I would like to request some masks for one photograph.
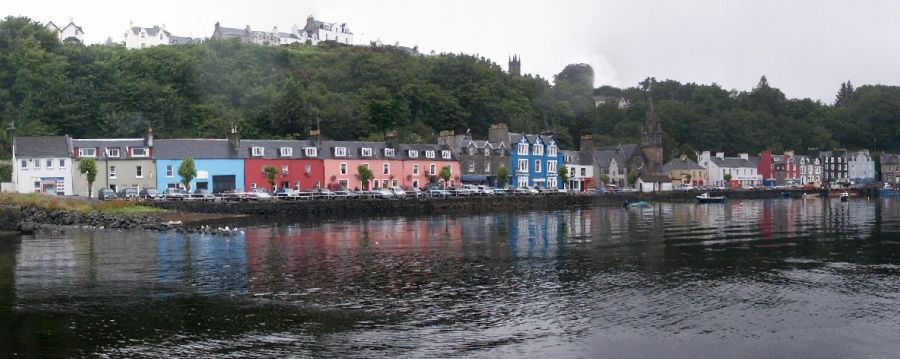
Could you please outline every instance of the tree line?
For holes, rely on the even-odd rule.
[[[386,131],[397,130],[405,143],[431,142],[438,131],[449,129],[485,138],[491,123],[504,122],[517,132],[553,131],[563,148],[577,148],[579,137],[590,133],[601,146],[638,142],[641,123],[645,116],[647,96],[654,98],[656,116],[662,121],[666,157],[706,148],[729,153],[839,148],[900,149],[900,87],[842,84],[833,104],[807,99],[789,99],[762,76],[757,86],[747,91],[727,90],[716,84],[700,84],[650,78],[629,88],[594,87],[594,70],[587,64],[569,64],[550,80],[535,76],[510,76],[498,65],[482,57],[463,54],[424,56],[390,47],[348,46],[325,42],[317,46],[301,45],[278,47],[243,44],[235,40],[131,50],[115,46],[62,43],[39,23],[23,17],[6,17],[0,25],[0,158],[9,158],[11,136],[68,134],[77,137],[138,137],[150,126],[159,137],[222,137],[232,127],[240,128],[245,138],[305,138],[310,129],[320,128],[324,138],[343,140],[381,140]],[[624,97],[631,104],[623,109],[612,103],[595,107],[594,95]]]

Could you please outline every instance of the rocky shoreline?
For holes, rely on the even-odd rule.
[[[147,231],[231,235],[238,230],[227,227],[218,227],[172,219],[172,213],[156,214],[139,214],[94,212],[84,213],[77,211],[50,209],[38,207],[21,207],[13,205],[0,206],[0,231],[15,232],[23,234],[33,234],[37,231],[64,228],[99,229],[110,229],[134,231]]]

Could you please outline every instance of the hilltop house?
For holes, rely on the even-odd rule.
[[[62,27],[58,26],[51,21],[44,26],[50,31],[57,35],[60,42],[69,41],[75,40],[83,44],[84,42],[84,32],[82,27],[76,25],[71,20],[68,24]]]
[[[199,43],[203,42],[203,39],[197,38],[178,36],[173,35],[166,30],[165,26],[155,26],[147,28],[134,26],[131,22],[129,28],[124,35],[124,43],[127,49],[140,49],[162,45],[179,45]]]
[[[343,44],[353,44],[353,34],[346,23],[330,23],[318,21],[310,14],[304,27],[293,26],[290,32],[281,32],[277,27],[273,27],[271,31],[252,30],[248,24],[244,29],[224,27],[217,22],[211,38],[222,39],[236,38],[242,42],[263,45],[286,45],[300,43],[315,45],[322,41],[331,41]]]

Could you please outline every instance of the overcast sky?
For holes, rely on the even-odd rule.
[[[294,24],[302,25],[310,14],[323,21],[347,23],[356,35],[357,44],[380,38],[384,43],[400,42],[404,46],[418,45],[421,51],[481,54],[505,66],[509,54],[521,54],[523,71],[550,79],[568,63],[588,63],[595,68],[595,85],[633,86],[647,76],[684,82],[717,83],[728,89],[751,89],[764,74],[771,85],[782,89],[790,97],[809,97],[831,103],[842,81],[850,80],[855,84],[900,84],[900,1],[667,1],[563,1],[424,0],[352,1],[328,0],[124,1],[53,1],[11,0],[1,7],[9,15],[23,15],[42,22],[67,23],[70,18],[85,29],[87,43],[101,43],[109,37],[121,42],[130,20],[137,26],[165,25],[171,33],[182,36],[209,37],[217,20],[224,26],[287,30]]]

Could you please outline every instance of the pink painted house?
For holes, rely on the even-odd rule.
[[[343,188],[356,189],[373,189],[389,187],[423,187],[432,182],[444,182],[438,177],[442,167],[451,166],[451,178],[447,185],[452,186],[459,184],[460,168],[457,160],[446,146],[431,144],[400,144],[395,133],[388,133],[385,142],[339,141],[318,141],[314,137],[313,141],[319,142],[320,153],[324,163],[324,179],[325,187],[333,189]],[[373,179],[366,184],[361,183],[358,174],[359,165],[365,165],[373,172]]]

